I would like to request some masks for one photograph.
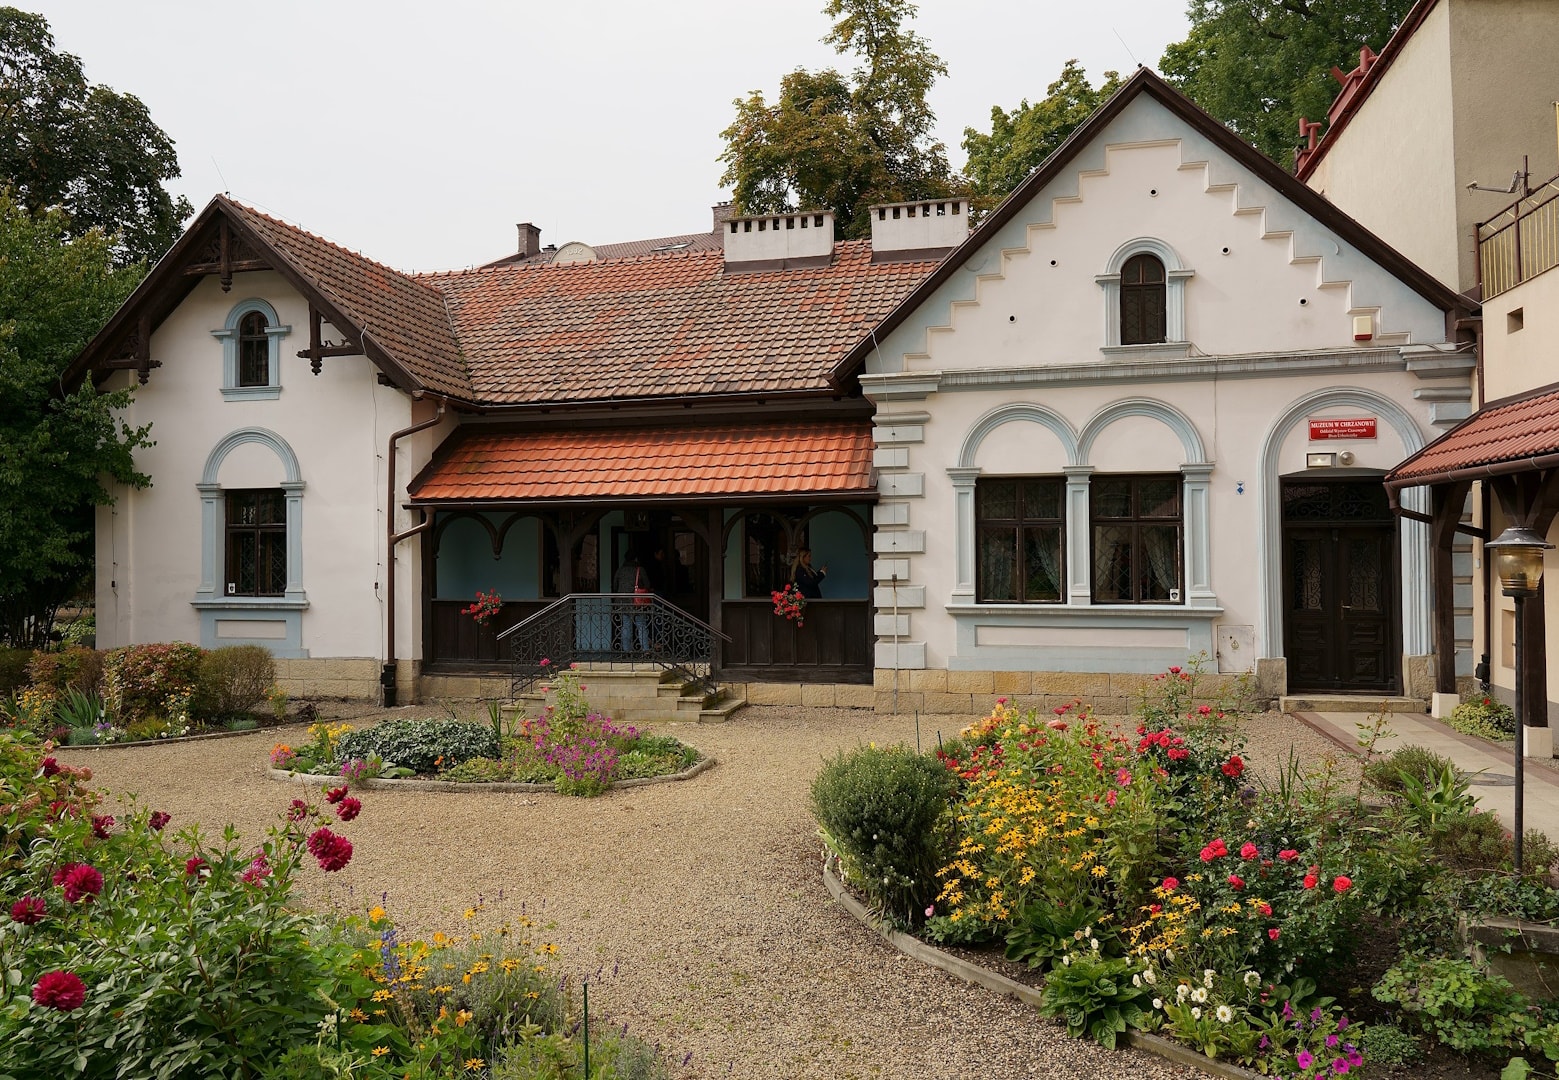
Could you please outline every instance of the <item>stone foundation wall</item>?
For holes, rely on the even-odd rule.
[[[1107,673],[1002,671],[899,670],[878,668],[874,680],[874,708],[879,712],[967,715],[986,715],[998,697],[1006,697],[1014,707],[1045,712],[1080,700],[1100,715],[1127,715],[1141,702],[1143,694],[1155,695],[1162,687],[1154,675]],[[1204,674],[1197,677],[1198,703],[1222,696],[1240,700],[1247,706],[1266,707],[1252,679],[1234,675]],[[896,710],[894,688],[895,674],[898,687]]]
[[[747,683],[721,683],[734,694],[743,695],[749,705],[802,705],[812,707],[834,707],[871,709],[875,707],[876,694],[872,686],[861,684],[751,682]]]
[[[380,697],[379,679],[380,662],[372,658],[316,658],[298,659],[279,658],[275,660],[278,686],[292,699],[337,699],[375,701]]]

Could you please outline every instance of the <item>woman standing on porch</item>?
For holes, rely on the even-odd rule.
[[[650,607],[652,603],[653,584],[636,555],[631,551],[613,577],[613,591],[620,597],[613,602],[619,611],[621,652],[632,653],[636,642],[638,651],[648,653],[650,646]]]
[[[791,571],[791,581],[803,598],[810,600],[822,598],[821,582],[827,574],[827,566],[814,570],[811,565],[811,550],[804,547],[798,550]]]

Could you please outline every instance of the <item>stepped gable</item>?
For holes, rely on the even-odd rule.
[[[455,332],[467,360],[474,400],[493,405],[564,403],[724,394],[826,392],[840,388],[831,378],[842,358],[935,267],[936,261],[872,263],[869,241],[838,242],[827,265],[728,274],[721,251],[685,252],[567,264],[523,263],[419,278],[444,295]]]

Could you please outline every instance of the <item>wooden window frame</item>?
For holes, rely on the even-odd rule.
[[[225,511],[223,544],[225,596],[278,597],[286,595],[288,546],[286,492],[282,489],[238,489],[224,492],[223,506]],[[268,575],[262,573],[259,561],[262,537],[279,538],[281,560],[279,589],[262,589],[263,578]],[[275,499],[275,509],[281,520],[244,524],[236,523],[240,500],[263,497]],[[237,543],[246,536],[254,537],[256,556],[255,581],[251,584],[239,580]]]
[[[270,336],[268,332],[269,323],[263,311],[251,310],[240,316],[237,329],[237,341],[238,357],[236,387],[242,388],[269,387],[272,383],[270,370],[271,358]]]
[[[1120,345],[1146,345],[1168,343],[1168,271],[1162,259],[1150,252],[1138,252],[1125,261],[1120,271]]]
[[[1037,475],[1033,476],[983,476],[975,481],[975,599],[977,603],[1009,603],[1054,606],[1068,603],[1066,554],[1068,545],[1066,510],[1066,480],[1064,476]],[[1058,537],[1058,552],[1056,576],[1056,594],[1054,598],[1027,598],[1026,588],[1029,579],[1025,562],[1027,547],[1023,540],[1029,529],[1055,529]],[[1011,530],[1011,568],[1014,598],[993,598],[988,595],[988,583],[985,579],[982,540],[987,534]],[[988,491],[995,483],[1014,483],[1018,485],[1016,515],[1011,517],[986,516],[982,491]],[[1034,482],[1054,483],[1057,487],[1056,498],[1057,515],[1029,514],[1024,495],[1026,484]]]
[[[1143,473],[1139,474],[1096,474],[1090,481],[1090,516],[1088,537],[1090,600],[1094,604],[1146,606],[1184,606],[1186,594],[1185,576],[1186,504],[1183,477],[1177,473]],[[1099,574],[1097,563],[1098,532],[1101,527],[1124,528],[1130,531],[1131,566],[1128,572],[1133,592],[1129,599],[1114,597],[1100,599]],[[1171,525],[1175,528],[1174,562],[1175,578],[1168,599],[1144,598],[1142,587],[1147,556],[1142,536],[1145,528],[1161,528]],[[1176,492],[1176,511],[1174,515],[1149,516],[1142,513],[1140,484],[1147,480],[1158,481],[1173,480]],[[1130,513],[1125,517],[1106,516],[1099,513],[1100,500],[1095,495],[1101,482],[1126,482],[1130,484]]]

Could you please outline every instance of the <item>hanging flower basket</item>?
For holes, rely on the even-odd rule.
[[[788,584],[782,589],[771,593],[774,605],[774,613],[778,616],[795,622],[798,627],[804,626],[804,614],[806,601],[793,584]]]
[[[485,625],[500,613],[502,605],[502,599],[499,592],[495,590],[489,593],[477,592],[475,600],[471,605],[460,610],[462,615],[469,615],[480,625]]]

